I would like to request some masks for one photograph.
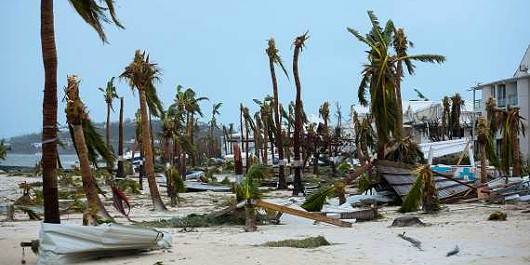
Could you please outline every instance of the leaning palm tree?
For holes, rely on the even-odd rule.
[[[57,167],[57,147],[56,143],[57,135],[57,109],[58,105],[57,98],[57,69],[58,65],[54,23],[53,0],[41,0],[41,28],[40,35],[41,41],[43,62],[45,75],[44,86],[43,109],[42,152],[42,168],[44,207],[44,223],[60,223],[56,169]],[[112,23],[120,28],[124,28],[118,20],[114,8],[114,1],[110,0],[103,1],[105,6],[101,6],[93,0],[69,0],[76,11],[83,19],[90,26],[97,32],[104,43],[108,41],[103,30],[102,22]],[[106,13],[108,11],[110,20]]]
[[[142,125],[141,127],[143,151],[145,155],[145,168],[149,186],[152,201],[153,205],[156,210],[167,210],[167,209],[161,199],[158,189],[154,173],[154,158],[151,139],[151,133],[150,126],[148,121],[146,92],[150,87],[154,87],[153,82],[158,81],[160,71],[157,66],[149,61],[149,56],[137,50],[133,61],[126,67],[124,72],[120,76],[120,78],[128,79],[130,87],[138,90],[140,105],[141,119]]]
[[[402,138],[403,119],[403,115],[401,91],[401,80],[404,76],[403,69],[403,65],[404,63],[410,76],[413,75],[415,66],[414,67],[413,61],[417,61],[435,63],[441,63],[445,61],[445,57],[440,55],[426,54],[417,55],[411,56],[406,53],[409,47],[413,48],[414,46],[413,42],[408,41],[403,28],[394,29],[393,46],[395,51],[398,58],[396,67],[396,71],[397,77],[395,80],[395,90],[397,105],[397,110],[398,114],[397,119],[395,133],[396,131],[396,138]]]
[[[301,144],[300,142],[302,135],[302,124],[303,120],[302,113],[301,85],[299,74],[298,63],[299,55],[305,45],[305,42],[308,38],[307,32],[295,38],[293,45],[295,46],[293,58],[293,73],[295,81],[296,89],[295,114],[294,142],[293,142],[295,170],[293,195],[297,195],[303,191],[301,176],[301,172],[300,149]]]
[[[110,128],[110,115],[111,109],[114,113],[113,104],[113,100],[119,98],[116,92],[116,88],[114,85],[114,81],[115,77],[112,77],[107,83],[107,85],[105,89],[101,88],[97,88],[104,93],[104,97],[107,107],[106,129],[106,144],[110,146],[110,137],[111,133]],[[107,166],[110,168],[108,164]]]
[[[65,110],[68,122],[73,129],[73,136],[79,160],[83,187],[87,201],[89,211],[87,213],[94,215],[95,213],[99,213],[108,219],[112,219],[104,207],[98,195],[90,167],[89,152],[85,139],[85,133],[82,125],[90,121],[84,105],[79,96],[79,81],[76,75],[69,75],[67,80],[66,95],[67,105]],[[97,220],[97,217],[93,216],[91,217]]]
[[[278,150],[279,167],[278,184],[278,189],[286,189],[287,187],[285,178],[284,165],[284,151],[282,137],[282,128],[280,120],[280,112],[277,80],[275,72],[275,65],[280,66],[284,73],[288,78],[287,72],[278,53],[278,49],[276,48],[274,39],[272,37],[268,42],[268,48],[265,50],[269,58],[269,65],[271,76],[273,91],[273,107],[274,120],[276,128],[275,135],[276,146]]]

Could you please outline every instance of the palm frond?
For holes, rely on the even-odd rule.
[[[409,55],[397,58],[396,61],[403,60],[417,61],[435,63],[433,62],[441,64],[442,63],[446,60],[445,56],[440,55],[426,54],[419,54],[417,55]]]
[[[326,186],[328,187],[323,187],[321,188],[316,192],[308,196],[305,201],[301,206],[301,207],[307,211],[312,212],[316,212],[321,211],[325,202],[327,198],[333,194],[335,190],[335,186]]]
[[[110,0],[105,0],[106,7],[100,5],[94,0],[69,0],[69,1],[73,7],[83,20],[96,31],[103,42],[107,43],[106,33],[104,32],[102,22],[109,23],[113,23],[120,28],[124,28],[117,18],[115,11],[114,5],[114,1]],[[109,19],[105,13],[108,9],[111,19]]]
[[[417,177],[412,187],[405,198],[405,199],[402,204],[398,211],[402,213],[418,211],[419,209],[420,201],[422,193],[423,179],[419,177]]]
[[[128,218],[130,212],[131,206],[128,198],[125,194],[118,186],[112,185],[111,184],[111,188],[113,196],[113,204],[116,210],[117,210],[122,214]],[[126,207],[127,205],[127,213],[125,210],[124,203]]]

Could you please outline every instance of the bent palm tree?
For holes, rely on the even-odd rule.
[[[57,108],[58,104],[57,97],[57,52],[55,40],[54,15],[53,8],[53,0],[41,0],[41,28],[40,35],[45,76],[44,85],[43,110],[42,151],[42,160],[44,208],[44,223],[60,223],[57,182],[56,174],[57,162],[57,147],[56,143],[57,135]],[[115,13],[114,4],[113,0],[105,0],[105,6],[100,6],[93,0],[69,0],[76,11],[83,19],[88,24],[98,33],[103,42],[108,42],[101,23],[102,22],[112,23],[123,29],[123,25],[119,22]],[[106,14],[107,10],[111,19],[108,18]]]
[[[68,76],[66,92],[67,105],[65,110],[68,122],[73,129],[73,136],[79,160],[83,187],[87,201],[90,214],[95,214],[97,211],[107,219],[112,219],[104,207],[98,195],[90,167],[89,153],[85,139],[85,134],[82,125],[90,121],[84,105],[79,96],[79,79],[74,75],[70,76]],[[92,219],[98,219],[96,217]]]
[[[167,209],[161,199],[158,189],[154,173],[154,158],[152,146],[150,125],[148,121],[146,92],[150,88],[154,87],[153,82],[158,80],[160,71],[155,64],[149,61],[149,56],[137,50],[133,61],[126,67],[124,72],[119,77],[128,79],[130,87],[138,90],[140,104],[141,120],[141,128],[143,152],[145,153],[145,168],[149,186],[152,201],[155,209],[161,211],[167,210]]]

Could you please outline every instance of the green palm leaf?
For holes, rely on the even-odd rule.
[[[326,187],[323,187],[319,189],[320,190],[308,196],[305,201],[301,206],[304,209],[310,212],[320,212],[323,207],[324,203],[325,203],[327,198],[333,194],[335,190],[335,186],[330,186]]]

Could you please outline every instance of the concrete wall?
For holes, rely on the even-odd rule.
[[[529,108],[530,104],[530,100],[529,95],[530,85],[529,78],[524,78],[517,81],[518,105],[520,109],[520,115],[527,120],[523,121],[527,126],[530,118]],[[519,139],[520,143],[521,152],[528,161],[529,157],[530,145],[529,133],[528,130],[525,138],[521,134]]]

